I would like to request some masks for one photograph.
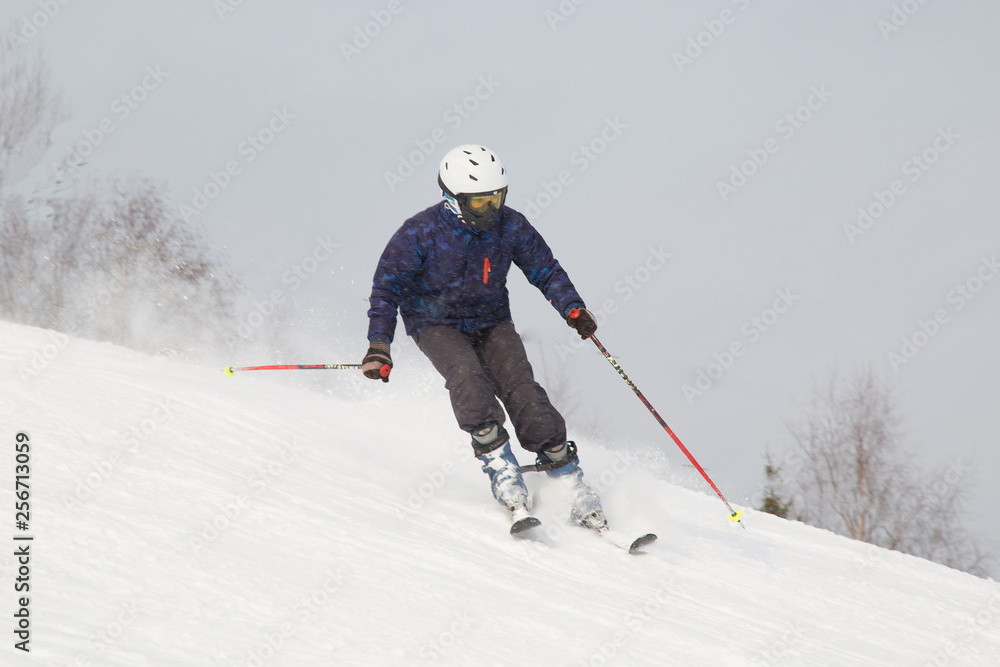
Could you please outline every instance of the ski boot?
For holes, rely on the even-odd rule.
[[[545,472],[549,477],[561,480],[570,487],[571,498],[570,521],[599,532],[607,530],[607,522],[603,512],[600,499],[596,492],[583,481],[583,472],[579,466],[576,444],[570,440],[548,448],[539,452],[537,462],[531,469]]]
[[[545,471],[552,478],[564,480],[569,486],[572,498],[570,516],[571,521],[586,528],[593,530],[616,546],[626,550],[631,554],[640,553],[643,548],[657,539],[655,534],[647,533],[635,538],[621,534],[610,528],[604,515],[599,496],[583,480],[583,473],[580,468],[575,443],[568,441],[555,446],[547,448],[538,454],[538,459],[535,465],[525,466],[521,470]]]
[[[473,448],[477,457],[483,464],[482,470],[489,476],[493,497],[511,512],[513,523],[510,533],[515,534],[540,525],[540,521],[530,515],[527,507],[528,493],[517,461],[510,448],[509,436],[503,428],[495,424],[472,432]]]

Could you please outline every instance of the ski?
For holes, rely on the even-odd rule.
[[[529,514],[527,508],[523,507],[519,507],[512,510],[513,523],[510,529],[510,534],[515,536],[519,534],[541,525],[541,521]]]
[[[633,555],[642,553],[644,548],[658,539],[654,533],[647,533],[633,538],[610,528],[606,524],[598,528],[593,528],[581,523],[580,527],[590,530],[596,533],[609,543]],[[529,536],[531,530],[541,525],[541,521],[535,517],[528,514],[526,509],[515,513],[514,520],[510,530],[512,536],[524,538]]]
[[[606,526],[594,530],[607,541],[631,554],[641,553],[643,548],[657,540],[657,535],[650,533],[645,534],[636,538],[631,538]]]
[[[510,531],[511,534],[516,536],[526,531],[541,525],[541,521],[532,516],[528,516],[515,521],[512,525]]]

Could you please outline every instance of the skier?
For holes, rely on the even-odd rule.
[[[597,330],[596,320],[543,239],[522,214],[505,205],[509,177],[494,152],[480,145],[461,145],[447,152],[440,164],[438,181],[444,200],[407,219],[386,245],[375,272],[369,310],[369,348],[361,366],[366,378],[388,380],[379,373],[384,365],[392,366],[390,353],[399,309],[406,331],[444,379],[459,427],[472,435],[472,447],[489,478],[494,497],[512,512],[513,532],[539,523],[527,510],[528,493],[505,427],[505,407],[521,447],[537,456],[537,463],[549,476],[566,480],[573,493],[571,519],[597,531],[607,526],[598,496],[583,481],[575,444],[567,440],[565,422],[534,377],[521,340],[512,322],[506,282],[511,263],[516,264],[563,318],[585,340]]]

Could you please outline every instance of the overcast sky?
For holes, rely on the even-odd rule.
[[[142,174],[169,186],[177,213],[202,226],[261,300],[278,290],[301,312],[318,349],[341,349],[345,358],[287,361],[357,361],[364,348],[371,275],[383,246],[406,217],[438,201],[436,167],[445,150],[460,143],[483,143],[499,153],[511,176],[508,204],[530,216],[593,309],[608,315],[597,333],[732,501],[747,503],[760,486],[765,444],[781,457],[789,441],[783,423],[801,415],[813,383],[870,364],[897,392],[908,443],[928,464],[975,468],[958,481],[976,488],[970,513],[983,535],[1000,536],[1000,437],[997,432],[1000,310],[998,96],[1000,5],[988,0],[919,3],[888,0],[653,2],[414,2],[403,0],[351,3],[190,0],[170,3],[19,1],[4,2],[1,26],[30,48],[41,48],[71,113],[32,182],[40,187],[78,148],[90,153],[77,174]],[[577,389],[565,407],[583,454],[588,430],[612,445],[661,448],[680,471],[683,458],[594,347],[571,348],[572,334],[534,289],[514,275],[511,288],[515,321],[537,362],[560,367]],[[400,328],[394,351],[398,375],[428,368]],[[406,396],[386,386],[387,405]]]

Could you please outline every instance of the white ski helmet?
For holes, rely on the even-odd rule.
[[[484,146],[472,144],[457,146],[446,153],[440,164],[438,181],[450,209],[474,229],[486,231],[496,222],[507,193],[508,180],[505,168],[493,152]]]

